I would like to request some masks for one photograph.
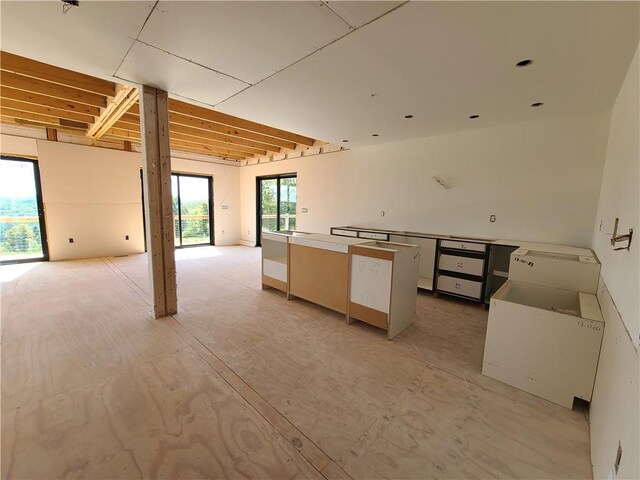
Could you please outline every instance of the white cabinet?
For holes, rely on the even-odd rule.
[[[508,280],[491,299],[482,373],[486,375],[571,409],[575,397],[590,401],[593,389],[604,325],[596,297],[589,294]]]
[[[382,242],[370,242],[362,245],[354,245],[350,247],[350,278],[348,320],[355,319],[366,322],[386,330],[388,339],[391,339],[408,327],[414,320],[416,308],[420,254],[420,246]]]
[[[280,290],[286,293],[288,281],[288,239],[291,233],[289,232],[276,232],[272,233],[268,232],[263,232],[261,241],[262,251],[262,288],[270,287]]]
[[[590,401],[594,383],[601,343],[605,326],[596,297],[592,293],[594,279],[599,271],[599,265],[594,257],[535,250],[520,249],[512,252],[509,268],[509,278],[491,298],[482,372],[486,375],[571,409],[575,397]]]
[[[416,245],[420,247],[420,256],[419,269],[418,288],[429,290],[433,290],[434,279],[433,279],[436,255],[437,247],[437,240],[434,238],[426,238],[418,236],[396,234],[392,234],[389,238],[391,242],[408,244],[412,245]]]

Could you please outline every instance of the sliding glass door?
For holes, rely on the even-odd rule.
[[[2,157],[0,161],[0,262],[5,263],[21,262],[48,259],[45,225],[38,165],[36,160]]]
[[[213,231],[213,190],[211,177],[180,174],[172,174],[172,197],[174,220],[175,247],[179,247],[214,244]]]
[[[297,182],[296,174],[286,174],[273,176],[257,178],[257,232],[256,245],[260,247],[261,232],[288,230],[296,229]]]

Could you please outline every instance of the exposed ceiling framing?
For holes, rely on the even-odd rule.
[[[90,138],[125,142],[140,143],[140,121],[137,88],[118,84],[39,62],[2,51],[0,55],[0,113],[2,123],[54,129],[86,136]],[[240,162],[272,155],[285,155],[290,152],[302,151],[324,144],[311,138],[173,99],[169,99],[171,148],[175,150],[217,157]]]

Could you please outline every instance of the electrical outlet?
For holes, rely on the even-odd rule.
[[[301,211],[301,213],[308,213],[308,208],[302,208]]]
[[[247,235],[251,235],[250,230],[247,230]]]
[[[496,219],[496,215],[495,214],[491,214],[493,215],[490,215],[490,221],[491,223],[495,223]]]
[[[383,218],[385,216],[385,212],[383,209],[380,214]]]
[[[72,238],[70,238],[68,239],[69,243],[74,243],[74,239]]]
[[[224,235],[225,234],[225,230],[221,230],[221,234]]]
[[[129,235],[125,235],[125,240],[129,240]]]

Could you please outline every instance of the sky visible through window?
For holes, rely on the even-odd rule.
[[[30,162],[25,162],[2,159],[0,162],[0,196],[15,198],[22,198],[35,197],[36,193],[33,172],[33,164]]]

